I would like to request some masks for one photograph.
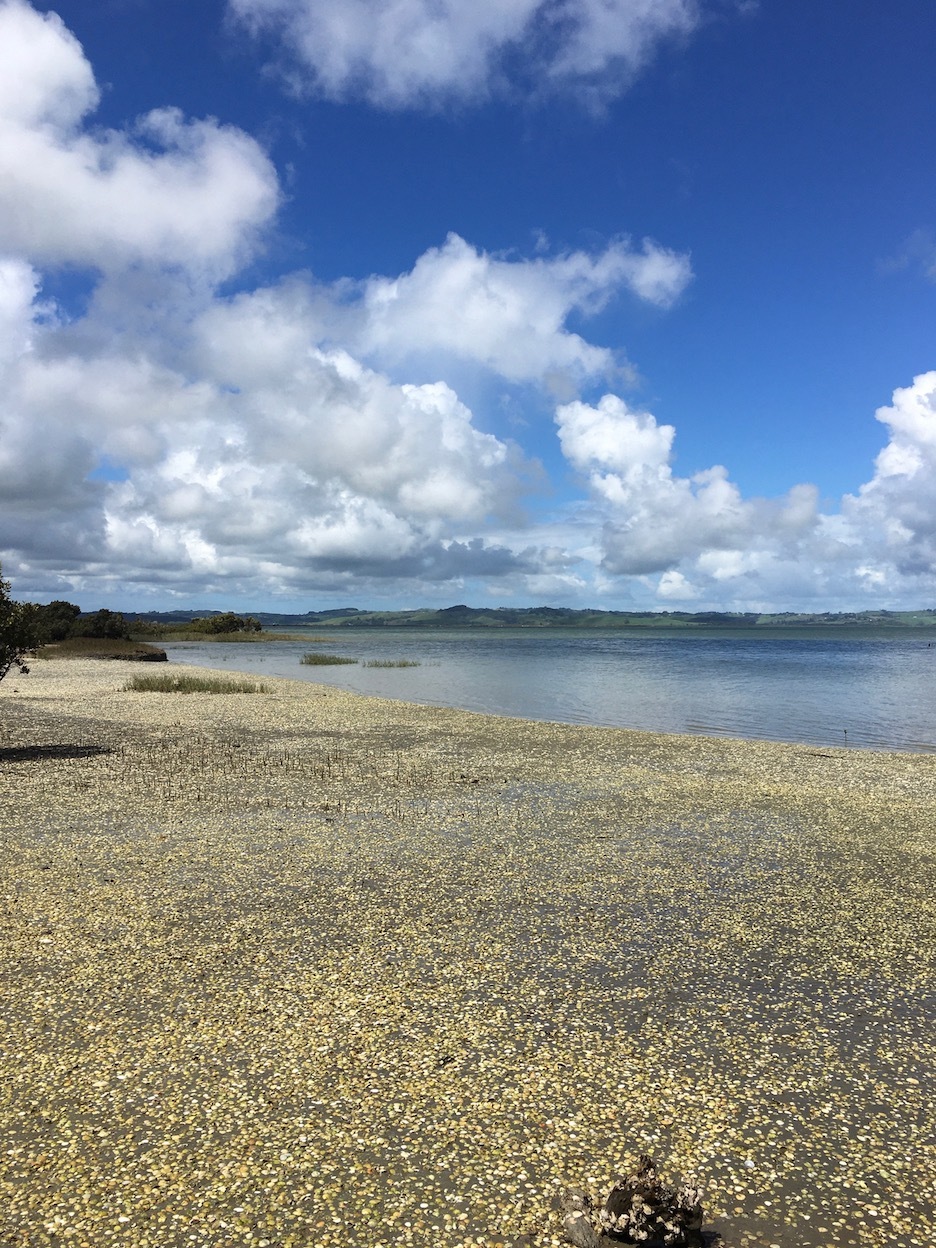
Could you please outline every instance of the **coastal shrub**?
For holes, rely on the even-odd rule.
[[[188,625],[189,631],[201,634],[260,633],[261,629],[260,621],[253,617],[241,617],[229,611],[215,616],[194,618]]]
[[[123,687],[124,691],[167,693],[200,693],[223,694],[246,693],[267,693],[266,685],[251,680],[181,673],[147,674],[136,675]]]
[[[389,660],[375,659],[365,661],[363,665],[366,668],[390,669],[393,668],[409,668],[421,666],[420,661],[407,659]]]
[[[308,652],[301,658],[301,663],[305,665],[349,665],[358,663],[358,659],[349,657],[319,652]]]
[[[129,627],[122,613],[104,609],[83,614],[78,605],[62,600],[54,600],[47,604],[37,604],[32,607],[35,616],[36,634],[39,643],[43,645],[62,642],[72,638],[90,638],[102,640],[127,640],[129,636]]]

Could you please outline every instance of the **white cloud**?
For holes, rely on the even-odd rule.
[[[716,466],[685,479],[674,475],[670,462],[675,429],[658,423],[650,413],[631,410],[618,396],[606,395],[595,408],[579,401],[562,406],[557,412],[560,442],[567,459],[587,477],[593,495],[602,502],[606,512],[603,562],[606,569],[618,575],[642,575],[674,569],[683,561],[713,549],[726,552],[746,549],[753,540],[766,541],[773,547],[803,536],[816,522],[814,489],[799,486],[781,503],[743,499],[722,465]]]
[[[553,374],[567,375],[575,381],[613,372],[618,364],[611,350],[593,346],[565,326],[573,311],[588,315],[601,310],[618,291],[627,290],[656,306],[667,307],[677,299],[692,277],[689,259],[646,240],[638,251],[621,239],[594,256],[579,251],[555,257],[520,260],[493,256],[477,250],[453,233],[442,247],[424,252],[411,271],[396,278],[373,277],[363,285],[357,341],[364,352],[393,363],[418,354],[445,353],[477,362],[512,381],[539,381]]]
[[[889,429],[889,441],[876,458],[874,477],[860,488],[857,496],[846,496],[842,511],[852,531],[862,534],[861,548],[865,556],[866,572],[873,582],[881,568],[895,567],[907,576],[936,579],[936,370],[916,376],[911,386],[895,390],[891,405],[878,409],[875,416]]]
[[[195,363],[226,392],[225,409],[242,424],[247,451],[258,463],[288,463],[317,481],[331,481],[429,523],[475,521],[512,507],[517,490],[512,453],[502,441],[473,427],[472,414],[445,383],[395,385],[342,348],[323,348],[314,289],[295,282],[215,305],[194,324]]]
[[[101,519],[94,511],[93,492],[83,480],[94,464],[94,451],[71,422],[61,421],[39,404],[26,420],[13,394],[16,378],[33,363],[36,341],[43,334],[42,315],[45,310],[38,300],[38,277],[29,265],[19,259],[0,258],[0,532],[8,549],[39,548],[65,561],[88,554],[93,533],[101,534]]]
[[[557,79],[593,81],[613,67],[617,77],[617,84],[604,84],[605,93],[617,92],[647,63],[662,38],[691,33],[699,19],[699,7],[695,0],[575,0],[555,7],[550,14],[548,6],[540,6],[547,16],[552,17],[561,34],[549,67],[550,76]]]
[[[627,485],[636,486],[643,477],[670,478],[669,462],[675,431],[673,426],[659,425],[650,413],[631,410],[617,395],[604,395],[597,408],[578,401],[559,408],[557,414],[560,441],[566,458],[583,472],[593,471],[596,486],[602,491],[622,492]],[[600,469],[612,469],[615,475],[613,479],[601,475]]]
[[[84,57],[80,44],[55,13],[40,15],[24,0],[5,0],[0,10],[0,118],[27,128],[35,128],[46,125],[65,130],[74,126],[97,105],[99,96],[91,67]]]
[[[675,570],[668,570],[661,577],[657,589],[657,595],[661,600],[675,602],[690,602],[700,596],[700,590],[689,583],[683,573]]]
[[[359,95],[378,105],[395,108],[478,98],[511,82],[535,94],[546,89],[577,90],[600,102],[622,92],[649,61],[663,41],[690,33],[700,20],[697,0],[471,0],[261,0],[229,0],[230,11],[255,33],[270,33],[280,42],[293,82],[333,100]]]
[[[130,131],[93,131],[83,125],[99,99],[93,73],[78,42],[55,14],[41,15],[22,0],[1,0],[0,5],[0,250],[18,253],[37,264],[76,265],[109,271],[131,263],[176,266],[217,279],[231,274],[248,255],[278,205],[276,172],[257,143],[243,132],[210,119],[186,120],[176,108],[155,109],[138,120]]]

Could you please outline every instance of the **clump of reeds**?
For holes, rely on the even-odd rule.
[[[362,665],[366,668],[390,669],[395,668],[408,668],[417,667],[421,665],[419,660],[400,659],[396,660],[374,659],[365,661]]]
[[[305,665],[349,665],[358,663],[359,660],[355,658],[319,652],[308,652],[301,658],[301,663]]]
[[[268,689],[261,683],[244,679],[233,679],[221,676],[206,676],[184,673],[154,673],[136,675],[123,687],[124,691],[167,693],[200,693],[223,694],[246,693],[265,693]]]

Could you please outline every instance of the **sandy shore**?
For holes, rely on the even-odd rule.
[[[557,1200],[568,1185],[601,1188],[647,1150],[670,1178],[694,1174],[705,1188],[706,1224],[733,1245],[924,1247],[936,1242],[936,1109],[932,1100],[936,1026],[936,757],[795,747],[514,721],[369,699],[304,682],[268,681],[266,694],[221,696],[124,693],[130,664],[44,661],[0,684],[0,1150],[0,1245],[177,1248],[185,1246],[552,1246],[562,1242]]]

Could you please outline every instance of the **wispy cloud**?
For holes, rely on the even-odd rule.
[[[901,271],[909,270],[922,274],[928,281],[936,282],[936,235],[932,230],[920,228],[913,231],[893,255],[879,262],[879,270],[885,274]]]
[[[471,0],[394,0],[390,4],[377,0],[229,0],[230,12],[252,32],[272,36],[278,45],[281,67],[297,87],[334,100],[358,97],[385,108],[433,107],[448,101],[470,101],[498,91],[575,91],[599,103],[624,91],[665,40],[691,33],[700,19],[698,0]]]

